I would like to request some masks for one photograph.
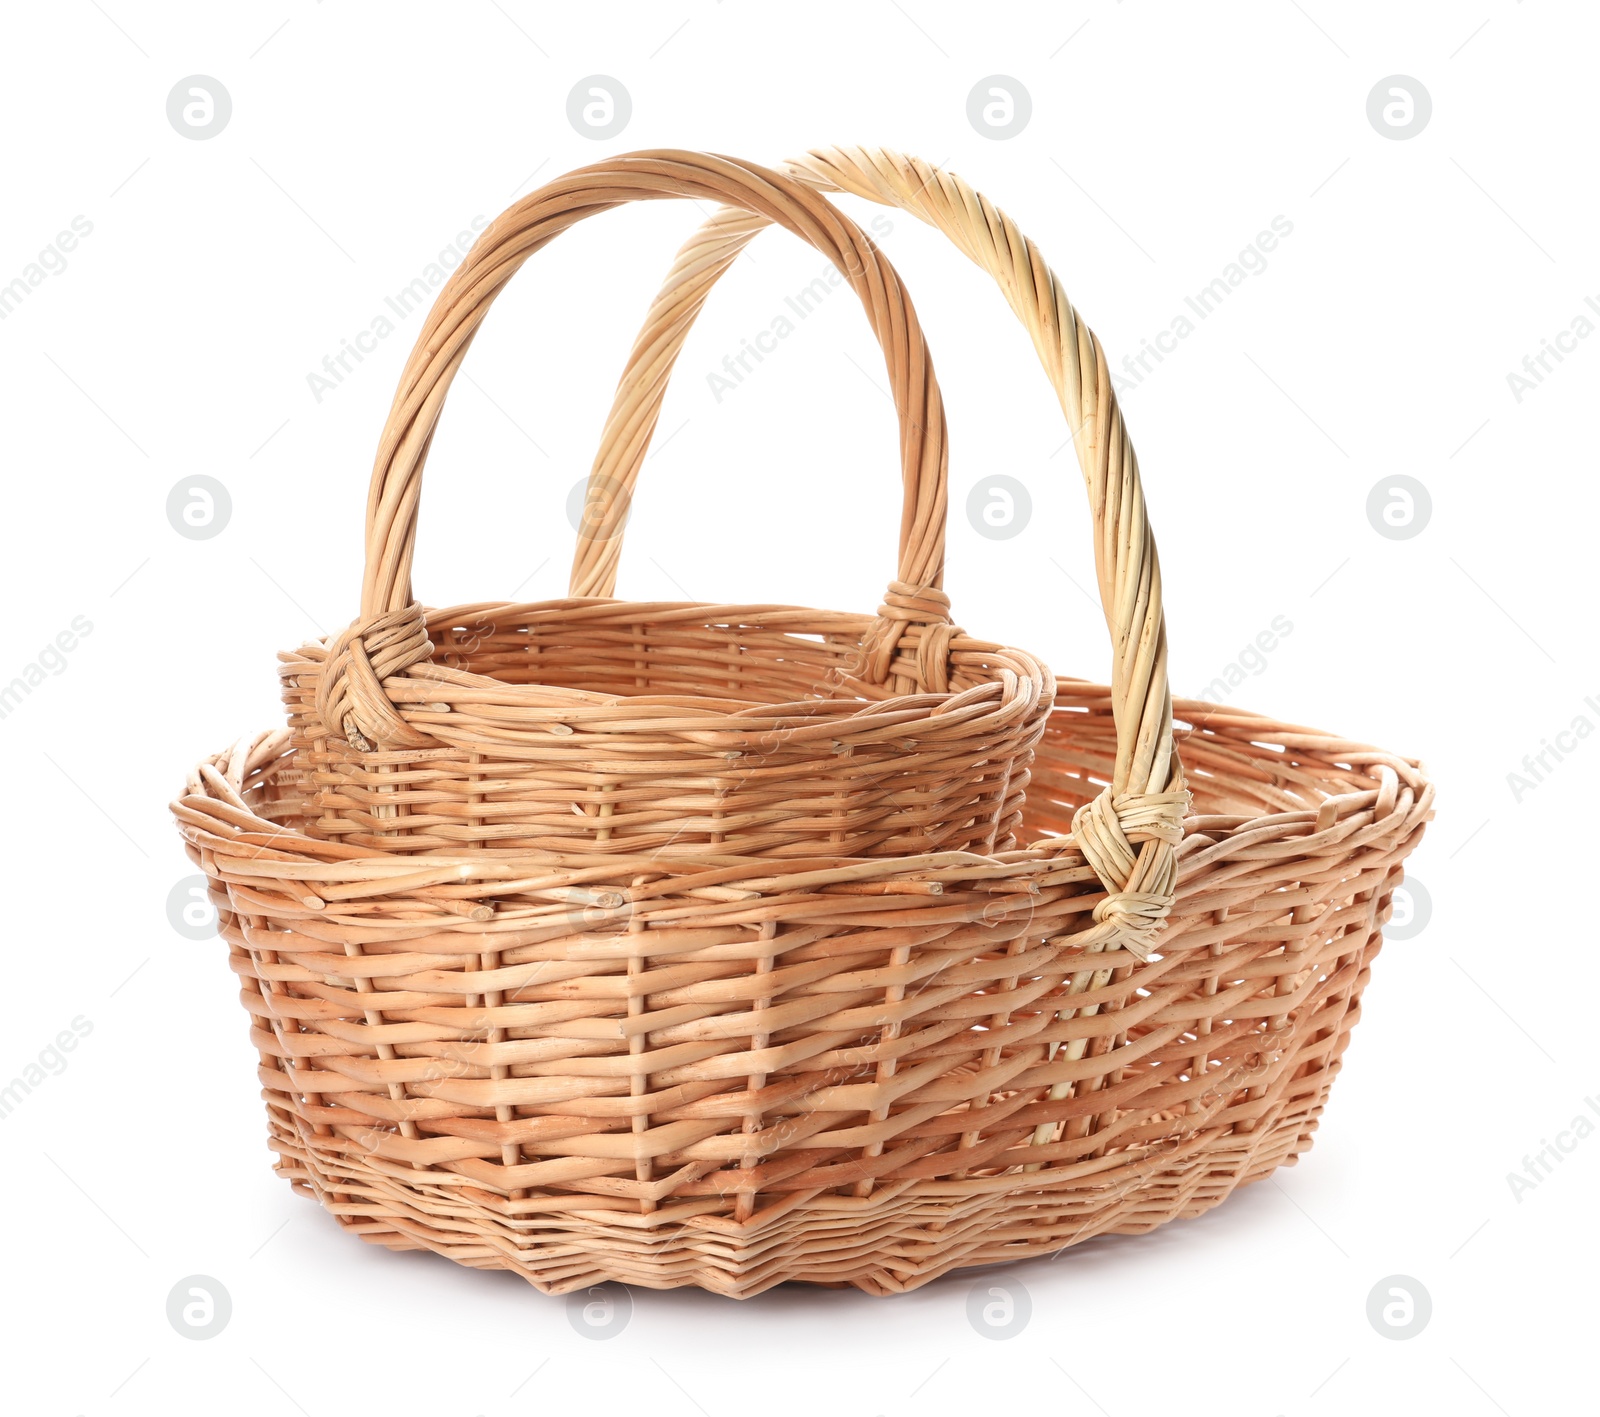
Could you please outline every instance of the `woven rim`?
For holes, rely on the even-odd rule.
[[[1122,938],[1144,953],[1170,908],[1174,889],[1174,854],[1187,804],[1182,768],[1174,748],[1161,575],[1136,457],[1126,433],[1103,351],[1037,248],[1000,209],[954,174],[885,148],[819,149],[783,166],[789,177],[822,191],[845,192],[906,210],[941,231],[994,278],[1031,337],[1067,418],[1091,500],[1099,590],[1112,642],[1118,753],[1111,785],[1077,815],[1072,836],[1112,895],[1105,907],[1106,943]],[[590,476],[588,505],[599,511],[581,527],[569,586],[573,595],[613,595],[628,502],[642,466],[677,356],[712,287],[769,220],[758,212],[728,208],[715,213],[681,249],[651,308],[625,367]]]

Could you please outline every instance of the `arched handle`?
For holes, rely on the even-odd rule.
[[[947,465],[944,407],[919,323],[899,276],[854,223],[810,187],[760,166],[716,155],[662,149],[622,155],[567,174],[517,202],[490,225],[445,286],[430,312],[405,368],[381,440],[370,482],[360,617],[332,643],[316,697],[322,719],[357,747],[417,747],[432,741],[398,717],[383,690],[383,680],[431,657],[432,648],[410,585],[422,471],[450,384],[496,296],[529,256],[581,219],[633,200],[685,197],[727,204],[789,229],[831,259],[861,299],[884,356],[900,424],[904,493],[898,578],[890,587],[866,673],[882,682],[904,623],[947,623],[948,602],[942,591]],[[654,425],[654,415],[619,436],[643,445]],[[629,365],[630,376],[650,386],[649,353]]]
[[[1109,892],[1095,913],[1100,948],[1116,939],[1143,953],[1171,905],[1175,883],[1175,851],[1189,797],[1174,746],[1160,569],[1134,451],[1126,435],[1103,350],[1082,322],[1038,250],[1005,214],[960,179],[923,161],[883,149],[829,148],[784,165],[785,173],[823,192],[846,192],[905,210],[945,233],[966,256],[991,274],[1027,329],[1067,417],[1092,504],[1098,584],[1113,647],[1113,708],[1117,732],[1117,755],[1111,785],[1075,815],[1072,838]],[[630,360],[630,371],[648,368],[648,376],[624,375],[591,477],[590,490],[601,507],[615,491],[630,494],[648,445],[637,433],[653,427],[673,360],[715,281],[767,221],[752,211],[722,210],[711,217],[681,251],[646,321],[649,360]],[[580,537],[571,582],[574,594],[611,595],[621,540],[616,507],[601,513],[610,538]]]
[[[412,602],[409,580],[421,470],[450,384],[472,339],[500,290],[531,254],[582,218],[632,200],[683,197],[723,202],[784,226],[832,259],[861,298],[882,347],[900,421],[906,492],[900,580],[937,588],[942,577],[947,456],[943,407],[919,324],[899,276],[856,225],[813,190],[777,173],[736,159],[678,151],[632,153],[566,174],[520,201],[492,222],[437,298],[402,376],[374,466],[369,499],[367,555],[361,605],[363,619],[398,610]],[[648,362],[628,365],[631,377],[649,378]]]

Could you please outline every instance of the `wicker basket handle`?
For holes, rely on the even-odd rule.
[[[829,148],[783,165],[785,173],[824,192],[845,192],[904,209],[945,233],[961,251],[993,276],[1031,337],[1070,425],[1093,510],[1098,584],[1113,647],[1113,709],[1117,731],[1117,755],[1111,784],[1075,816],[1072,839],[1109,891],[1095,913],[1107,945],[1118,940],[1143,953],[1174,899],[1175,853],[1189,799],[1174,744],[1160,570],[1137,464],[1099,341],[1079,318],[1040,252],[1006,215],[961,179],[923,161],[883,149]],[[601,508],[615,492],[632,493],[647,444],[673,362],[712,286],[767,221],[751,212],[726,209],[715,213],[683,247],[649,314],[617,395],[591,476],[590,493]],[[607,536],[580,535],[571,580],[572,594],[609,596],[614,585],[621,538],[614,507],[597,521]]]
[[[317,714],[358,749],[431,747],[435,741],[403,720],[388,697],[385,682],[433,656],[432,641],[410,585],[422,471],[449,387],[494,299],[530,255],[581,219],[633,200],[686,197],[728,204],[785,227],[829,257],[856,291],[883,350],[899,418],[905,491],[898,580],[892,583],[874,638],[881,650],[866,666],[882,682],[904,623],[947,624],[949,603],[942,591],[947,465],[945,412],[920,326],[898,275],[857,226],[810,187],[757,165],[714,155],[659,149],[622,155],[567,174],[517,202],[490,225],[438,295],[407,362],[381,440],[370,482],[360,616],[330,643],[316,693]]]
[[[634,200],[685,197],[720,202],[785,227],[831,258],[857,293],[883,350],[899,418],[905,491],[897,590],[911,620],[936,622],[948,619],[942,590],[947,464],[945,413],[921,328],[898,275],[856,224],[810,187],[757,165],[715,155],[666,150],[625,154],[567,174],[517,202],[490,225],[439,294],[404,370],[381,441],[370,484],[361,618],[348,634],[384,649],[382,671],[363,686],[368,690],[422,655],[410,582],[422,468],[450,385],[495,296],[530,255],[582,218]],[[631,434],[614,429],[614,436],[635,441],[641,454],[651,428],[637,426]],[[650,371],[636,360],[628,366],[632,377],[647,378]]]

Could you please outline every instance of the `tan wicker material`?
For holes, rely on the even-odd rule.
[[[1033,333],[1073,427],[1095,510],[1097,563],[1116,662],[1112,687],[1061,680],[1008,829],[989,850],[840,849],[815,832],[782,845],[581,836],[554,845],[428,828],[432,841],[332,799],[334,737],[308,731],[317,696],[292,697],[293,728],[246,741],[195,770],[174,809],[192,857],[208,875],[252,1027],[279,1171],[364,1240],[518,1272],[544,1291],[569,1292],[604,1280],[750,1296],[787,1279],[900,1293],[957,1267],[1005,1262],[1199,1213],[1306,1150],[1338,1068],[1404,861],[1431,815],[1433,789],[1417,762],[1242,711],[1169,699],[1155,552],[1103,357],[1032,246],[964,183],[878,152],[809,159],[797,174],[934,211],[997,276]],[[415,617],[406,621],[404,575],[383,572],[392,589],[365,605],[347,707],[378,690],[407,730],[431,734],[536,721],[538,710],[420,659]],[[617,399],[629,436],[613,421],[596,473],[624,486],[636,470],[677,344],[740,231],[720,214],[698,242],[707,262],[684,264],[653,313]],[[558,696],[601,684],[619,723],[631,703],[613,655],[566,628],[565,649],[477,662],[535,694],[551,666]],[[455,741],[373,754],[371,795],[386,768],[401,798]],[[581,544],[577,574],[608,588],[617,540],[604,523]],[[516,624],[551,624],[617,603],[583,600],[516,609]],[[454,692],[449,714],[414,711],[418,683]],[[356,732],[394,729],[371,702],[351,711]],[[290,661],[290,681],[332,661],[325,650]],[[431,621],[437,647],[471,615]],[[911,652],[896,649],[893,673],[913,678]],[[899,644],[941,627],[907,620]],[[488,783],[504,764],[482,753]]]
[[[1179,849],[1178,895],[1156,959],[1108,951],[1085,984],[1086,953],[1072,942],[1104,895],[1078,853],[1033,849],[1000,857],[819,863],[777,876],[766,862],[701,867],[662,858],[602,863],[470,852],[419,863],[306,837],[284,729],[197,769],[176,809],[193,856],[208,873],[248,1012],[279,1172],[364,1239],[395,1249],[429,1249],[471,1266],[512,1269],[551,1293],[612,1279],[650,1288],[690,1284],[744,1298],[789,1278],[900,1293],[955,1267],[1008,1261],[1202,1212],[1307,1149],[1347,1042],[1400,872],[1428,817],[1433,791],[1412,762],[1251,715],[1188,702],[1177,705],[1196,800]],[[1110,774],[1116,751],[1109,690],[1064,682],[1028,798],[1026,833],[1062,832]]]
[[[281,657],[285,697],[319,811],[313,831],[357,846],[424,853],[481,847],[617,854],[716,850],[772,856],[909,854],[1010,847],[1032,751],[1050,706],[1051,674],[1030,654],[969,637],[950,623],[943,581],[947,473],[944,409],[916,316],[897,275],[854,224],[805,186],[752,165],[686,152],[618,157],[563,177],[514,205],[488,228],[438,297],[404,373],[379,450],[370,490],[361,616],[340,636]],[[877,617],[778,606],[611,603],[479,604],[429,612],[413,601],[409,581],[422,467],[449,385],[495,296],[531,253],[584,217],[631,200],[675,196],[735,202],[794,231],[833,259],[859,294],[883,348],[901,425],[904,495],[899,564]]]

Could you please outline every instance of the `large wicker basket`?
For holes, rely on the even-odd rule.
[[[1138,477],[1101,352],[1030,243],[959,179],[890,153],[830,153],[774,174],[684,154],[644,154],[591,169],[607,200],[666,181],[741,203],[755,215],[718,214],[684,252],[631,361],[596,470],[596,526],[580,543],[574,593],[608,595],[620,536],[614,490],[632,485],[679,341],[732,252],[766,220],[853,233],[805,184],[899,203],[944,230],[997,278],[1033,336],[1074,432],[1095,512],[1097,569],[1114,648],[1111,688],[1061,680],[1043,726],[966,750],[1012,757],[992,818],[961,798],[961,845],[949,848],[937,817],[900,818],[886,835],[863,823],[931,786],[921,778],[828,822],[808,800],[709,830],[699,784],[673,785],[702,710],[737,718],[773,679],[745,656],[787,661],[789,619],[591,600],[417,614],[405,585],[415,471],[392,485],[380,455],[363,617],[351,633],[287,659],[292,728],[247,741],[197,768],[174,808],[192,856],[208,874],[251,1021],[279,1171],[367,1241],[517,1272],[550,1293],[611,1281],[749,1296],[787,1279],[901,1293],[955,1267],[1003,1262],[1201,1212],[1306,1149],[1336,1072],[1402,868],[1431,812],[1432,789],[1417,762],[1233,709],[1169,700],[1159,576]],[[801,696],[761,749],[782,752],[840,714],[909,713],[913,742],[967,693],[977,719],[1021,698],[1020,719],[1050,707],[1051,685],[1025,655],[963,641],[935,612],[938,562],[902,560],[901,596],[865,622],[793,610],[852,661]],[[556,780],[588,822],[554,840],[526,796],[512,833],[489,831],[508,776]],[[681,716],[656,725],[661,778],[639,784],[620,768],[634,707],[655,711],[664,697]],[[581,211],[557,183],[505,215],[484,238],[526,256],[538,210]],[[430,360],[449,378],[463,350],[435,315],[396,403]],[[861,243],[855,273],[893,292],[910,350],[915,321],[886,262]],[[600,737],[595,752],[559,759],[532,737],[542,723]],[[419,462],[442,389],[415,393],[428,422],[398,436]],[[715,706],[685,665],[711,662],[735,691]],[[922,538],[943,516],[943,452],[923,503]],[[665,624],[722,634],[720,658],[698,639],[678,654]],[[489,265],[452,283],[445,306],[506,275]],[[663,842],[649,802],[694,834]],[[463,646],[484,609],[492,651]],[[849,768],[831,747],[801,772]]]

